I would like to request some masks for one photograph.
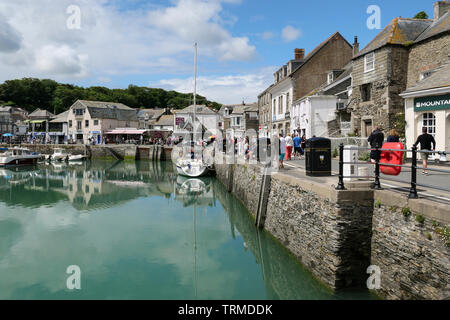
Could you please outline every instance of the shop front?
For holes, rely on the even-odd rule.
[[[417,138],[422,132],[422,128],[427,128],[428,133],[434,136],[436,143],[436,151],[450,151],[450,86],[442,88],[412,92],[401,94],[405,99],[406,141],[408,148],[411,148]],[[432,159],[446,160],[443,157],[436,155]],[[447,155],[446,161],[450,161],[450,155]]]

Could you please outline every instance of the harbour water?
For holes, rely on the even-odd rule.
[[[255,229],[253,220],[241,203],[215,178],[188,179],[177,176],[171,163],[90,161],[77,164],[48,164],[30,168],[0,169],[0,299],[226,299],[370,299],[375,297],[364,290],[334,293],[318,282],[272,237]],[[78,266],[81,271],[81,290],[68,290],[66,282],[71,275],[66,273],[68,266]]]

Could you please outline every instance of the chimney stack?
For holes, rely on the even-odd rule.
[[[305,53],[305,49],[300,49],[296,48],[294,52],[294,53],[295,60],[300,60],[304,59]]]
[[[434,21],[436,21],[438,20],[450,10],[450,1],[439,1],[434,3]]]
[[[358,37],[356,36],[354,37],[353,52],[353,56],[356,56],[359,52],[359,48]]]

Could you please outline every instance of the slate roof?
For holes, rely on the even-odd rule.
[[[29,115],[30,118],[53,118],[56,116],[50,112],[46,110],[43,110],[38,108],[38,109],[35,110],[30,114]]]
[[[233,110],[232,115],[239,114],[243,114],[244,112],[244,110],[246,106],[244,105],[238,105],[233,108]]]
[[[0,112],[11,112],[9,111],[13,108],[10,106],[0,106]]]
[[[450,11],[449,11],[445,14],[439,19],[431,24],[415,41],[415,43],[417,43],[442,33],[450,31]]]
[[[165,109],[140,109],[138,112],[138,117],[140,118],[144,118],[148,117],[149,120],[153,119],[157,119],[161,117],[166,111]]]
[[[197,105],[196,113],[199,114],[215,114],[217,113],[204,105]],[[193,105],[192,105],[188,107],[180,110],[176,110],[175,113],[192,113],[194,112]]]
[[[90,115],[92,119],[113,119],[121,121],[137,121],[137,110],[120,103],[110,102],[89,101],[83,100],[78,100],[79,103],[87,108]]]
[[[423,19],[395,18],[362,50],[352,59],[355,59],[385,46],[388,45],[406,45],[409,43],[413,43],[433,22],[433,20]]]
[[[69,114],[69,110],[66,111],[61,113],[55,116],[57,117],[49,122],[53,123],[58,123],[67,122],[67,118]]]
[[[164,115],[153,125],[162,126],[173,126],[174,124],[174,115]]]
[[[408,93],[425,90],[446,87],[450,87],[450,77],[449,79],[450,71],[450,60],[446,61],[448,62],[433,70],[432,69],[432,74],[428,77],[420,81],[414,86],[409,88],[402,93]]]

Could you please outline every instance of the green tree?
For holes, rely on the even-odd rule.
[[[429,18],[428,14],[424,11],[422,11],[418,13],[414,16],[414,19],[427,19]]]

